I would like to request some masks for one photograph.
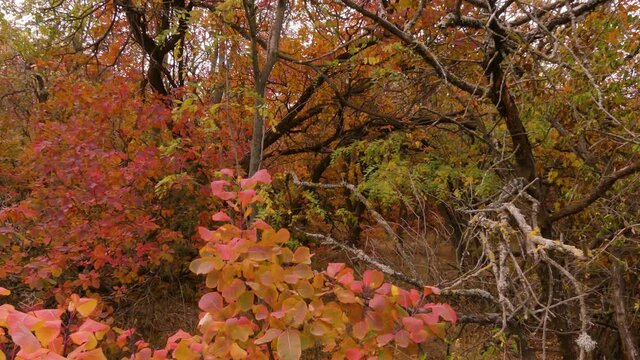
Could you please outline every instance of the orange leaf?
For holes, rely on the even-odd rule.
[[[235,360],[239,359],[243,359],[247,358],[248,352],[243,349],[236,343],[235,342],[231,344],[230,349],[230,353],[231,357]]]
[[[384,281],[384,275],[382,272],[375,270],[368,270],[364,272],[363,277],[363,281],[364,285],[365,285],[371,289],[376,289],[381,286]]]
[[[311,262],[311,256],[309,248],[305,247],[301,247],[297,248],[293,256],[293,262],[296,263],[310,264]]]

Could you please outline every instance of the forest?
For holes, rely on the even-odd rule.
[[[640,2],[636,0],[1,0],[0,5],[0,360],[315,359],[485,359],[640,360]]]

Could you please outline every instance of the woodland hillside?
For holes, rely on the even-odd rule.
[[[640,1],[628,0],[2,0],[0,12],[0,360],[55,359],[577,359],[640,360]]]

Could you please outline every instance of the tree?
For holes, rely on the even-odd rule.
[[[2,126],[21,147],[2,146],[7,174],[0,184],[12,194],[0,212],[4,252],[1,259],[8,288],[24,283],[43,290],[37,300],[52,302],[74,292],[96,292],[108,297],[152,279],[177,294],[175,280],[193,290],[198,282],[181,265],[192,259],[201,243],[195,228],[214,226],[212,218],[221,204],[201,200],[221,168],[235,167],[235,173],[252,175],[267,167],[275,177],[266,203],[254,206],[251,216],[291,230],[290,247],[310,246],[318,259],[352,260],[355,271],[372,266],[400,285],[438,284],[447,300],[459,306],[460,323],[472,324],[449,333],[449,354],[489,353],[495,349],[513,357],[546,358],[555,350],[570,359],[594,357],[635,358],[638,322],[629,314],[636,310],[638,187],[638,10],[636,2],[603,0],[544,3],[515,1],[216,1],[63,1],[53,5],[32,0],[6,7],[15,19],[28,9],[34,19],[5,25],[7,44],[2,83],[25,92],[7,96]],[[105,261],[123,265],[115,278],[94,269]],[[468,335],[483,337],[482,349],[466,349]],[[104,245],[104,257],[87,253]],[[136,303],[137,294],[116,295]]]

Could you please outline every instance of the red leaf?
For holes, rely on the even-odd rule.
[[[410,332],[414,332],[423,329],[424,325],[423,321],[419,319],[411,317],[403,317],[402,319],[402,323],[406,330]]]
[[[363,282],[361,281],[353,281],[353,282],[349,284],[349,289],[355,293],[359,294],[363,292]]]
[[[429,334],[426,330],[422,329],[419,330],[411,333],[410,336],[411,341],[415,343],[421,343],[427,340],[429,336]]]
[[[376,289],[382,285],[384,280],[384,275],[382,272],[375,270],[366,270],[363,275],[363,279],[364,285],[365,285],[371,289]]]
[[[362,358],[363,354],[361,350],[357,348],[350,348],[352,349],[348,349],[345,351],[345,355],[348,360],[359,360]]]
[[[243,190],[239,192],[238,193],[238,197],[242,206],[246,207],[247,206],[252,202],[256,194],[255,190],[251,189],[247,189],[249,190]]]
[[[409,292],[403,289],[399,288],[397,288],[398,292],[398,297],[397,301],[401,306],[406,307],[405,308],[410,306],[411,305],[411,301],[409,296]]]
[[[420,301],[420,297],[421,297],[420,293],[416,290],[414,289],[410,289],[410,290],[408,293],[408,297],[412,306],[416,307]]]

